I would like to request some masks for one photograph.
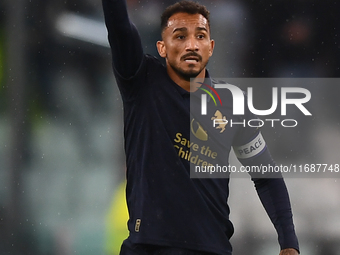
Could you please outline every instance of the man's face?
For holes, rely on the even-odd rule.
[[[163,31],[162,35],[163,41],[157,42],[157,46],[160,56],[166,58],[168,72],[179,76],[187,80],[200,74],[207,64],[209,59],[212,54],[214,45],[214,41],[210,39],[210,34],[208,22],[204,16],[200,14],[177,13],[169,18],[167,27]]]

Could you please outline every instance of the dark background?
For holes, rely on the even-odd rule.
[[[0,254],[116,254],[122,236],[126,235],[123,197],[120,192],[115,196],[124,180],[124,159],[122,137],[122,106],[111,69],[110,51],[108,47],[100,0],[66,1],[37,0],[2,0],[0,4]],[[278,78],[338,78],[340,74],[340,4],[335,1],[309,1],[305,0],[285,1],[235,1],[210,0],[200,2],[206,5],[211,12],[212,37],[216,40],[215,52],[208,66],[212,77],[251,78],[265,77]],[[318,82],[310,88],[312,92],[311,110],[314,116],[306,122],[302,121],[298,128],[289,130],[277,129],[264,129],[265,136],[274,157],[280,163],[339,163],[339,87],[335,81],[330,87]],[[315,255],[339,255],[340,224],[338,218],[340,207],[339,178],[288,178],[286,182],[290,192],[297,232],[301,243],[302,254]],[[237,231],[232,239],[236,254],[279,254],[275,231],[264,212],[248,178],[237,178],[231,181],[231,217]],[[159,16],[166,6],[175,1],[129,0],[128,4],[131,17],[139,29],[146,53],[157,55],[155,42],[160,39]],[[266,105],[269,91],[262,87],[263,93],[256,95],[258,105]]]

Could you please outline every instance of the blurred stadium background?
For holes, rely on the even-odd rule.
[[[65,1],[39,0],[1,0],[0,8],[0,254],[66,255],[71,254],[117,254],[121,242],[127,234],[124,195],[124,162],[122,128],[122,105],[111,69],[110,51],[108,47],[100,0]],[[209,64],[209,69],[213,77],[311,77],[336,78],[340,76],[340,2],[327,0],[321,1],[296,0],[288,1],[205,0],[201,2],[211,10],[212,36],[216,42],[214,55]],[[286,180],[290,192],[297,232],[300,239],[302,254],[315,255],[340,255],[340,178],[290,178]],[[315,125],[302,124],[300,129],[289,131],[267,130],[265,137],[277,162],[298,162],[312,160],[316,163],[339,163],[340,133],[339,98],[340,86],[325,86],[318,84],[316,88],[319,93],[311,95],[322,100],[312,107],[320,117]],[[249,178],[236,178],[231,181],[231,218],[235,225],[235,235],[232,239],[236,255],[252,254],[257,255],[279,254],[275,231],[264,212]],[[164,8],[175,1],[168,0],[128,0],[129,12],[140,31],[146,53],[157,55],[155,43],[160,38],[159,17]]]

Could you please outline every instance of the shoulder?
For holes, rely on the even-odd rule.
[[[141,78],[143,76],[147,76],[154,75],[158,74],[161,70],[165,70],[165,67],[161,61],[161,60],[152,55],[146,54],[145,54],[141,65],[135,76],[136,76],[139,78]]]
[[[151,75],[158,72],[162,69],[165,69],[165,67],[159,59],[154,56],[148,54],[144,54],[143,57],[142,61],[138,69],[134,75],[128,78],[122,77],[114,68],[114,72],[118,82],[123,83],[130,83],[137,79],[138,80],[139,80],[148,75]]]
[[[151,85],[164,79],[166,73],[166,69],[160,60],[155,57],[151,55],[145,54],[139,67],[135,74],[129,78],[125,78],[121,76],[116,72],[115,73],[117,84],[121,92],[123,99],[127,100],[131,100],[136,98],[141,95],[140,93],[142,88],[156,87]]]
[[[145,54],[144,57],[144,62],[148,65],[154,67],[156,67],[164,69],[165,67],[165,66],[162,62],[161,60],[154,56],[153,55]]]

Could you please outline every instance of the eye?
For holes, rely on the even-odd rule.
[[[177,39],[183,40],[185,37],[184,35],[179,35],[178,34]]]
[[[200,34],[197,36],[200,40],[201,39],[205,38],[205,35],[204,34]]]

